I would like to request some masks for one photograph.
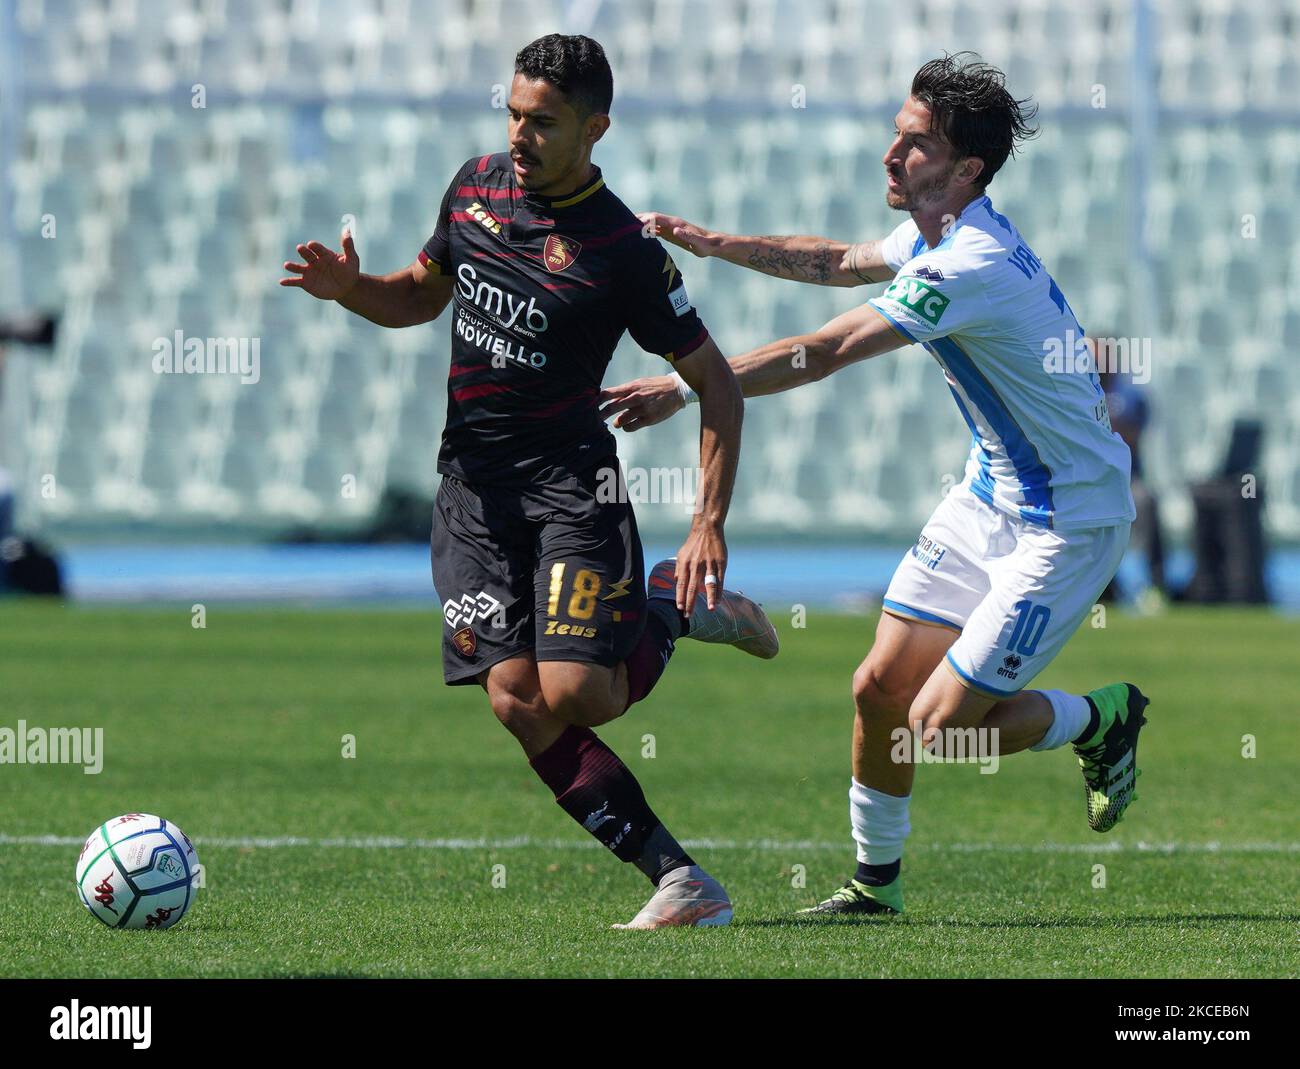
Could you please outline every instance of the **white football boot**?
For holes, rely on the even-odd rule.
[[[775,628],[760,606],[739,592],[722,589],[718,591],[715,608],[709,610],[705,591],[699,591],[691,608],[689,631],[681,637],[712,643],[729,644],[745,652],[763,659],[772,659],[779,651],[779,639]],[[648,597],[675,601],[677,584],[675,557],[660,562],[653,567],[648,578]]]
[[[729,898],[721,885],[697,865],[679,867],[664,876],[654,894],[630,923],[611,925],[616,929],[650,929],[679,926],[705,927],[726,925],[732,920],[733,912]]]

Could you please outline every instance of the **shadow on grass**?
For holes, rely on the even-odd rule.
[[[1025,918],[1010,920],[978,920],[945,918],[922,920],[915,917],[884,917],[877,915],[849,916],[827,916],[745,919],[732,921],[732,928],[797,928],[854,925],[903,925],[916,928],[935,928],[942,927],[988,929],[1055,928],[1155,928],[1179,926],[1189,924],[1214,924],[1230,922],[1300,923],[1299,914],[1204,913],[1181,915],[1093,917],[1087,918]]]

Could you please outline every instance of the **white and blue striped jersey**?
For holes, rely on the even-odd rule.
[[[1130,489],[1130,452],[1120,436],[1111,429],[1103,393],[1080,326],[1063,293],[1008,219],[995,211],[987,195],[970,202],[934,249],[929,248],[910,217],[882,242],[883,260],[897,275],[883,294],[868,301],[905,339],[923,345],[939,363],[973,438],[965,482],[986,503],[1029,522],[1059,529],[1102,527],[1131,522],[1136,517]]]

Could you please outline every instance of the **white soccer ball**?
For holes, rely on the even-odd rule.
[[[76,881],[81,900],[93,916],[113,928],[162,929],[177,924],[189,909],[200,882],[198,858],[192,843],[179,827],[153,814],[130,813],[106,821],[87,838],[76,864]]]

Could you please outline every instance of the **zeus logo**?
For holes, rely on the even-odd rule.
[[[523,299],[487,282],[479,280],[472,264],[462,263],[457,270],[457,289],[463,298],[492,316],[504,327],[510,328],[521,325],[536,333],[543,333],[548,329],[549,323],[546,314],[536,306],[536,300],[531,296],[525,304]],[[518,323],[522,314],[523,324]]]

